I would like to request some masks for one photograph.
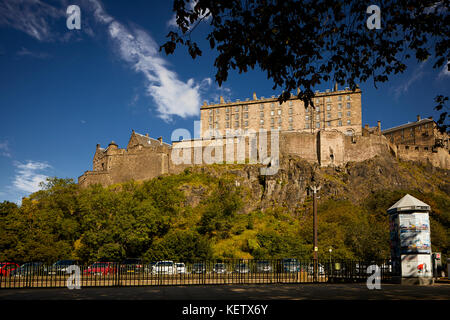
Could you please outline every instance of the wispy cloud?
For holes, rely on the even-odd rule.
[[[412,84],[418,81],[426,74],[425,67],[428,61],[424,61],[414,70],[412,76],[395,88],[394,89],[394,93],[395,99],[397,99],[402,95],[407,93]]]
[[[145,30],[135,26],[126,26],[110,15],[104,10],[99,0],[81,0],[80,5],[83,11],[82,28],[88,36],[95,36],[89,25],[96,24],[96,30],[106,29],[108,37],[113,45],[119,57],[123,60],[136,72],[143,75],[145,80],[145,93],[154,100],[156,107],[156,114],[165,121],[171,121],[173,116],[185,117],[198,116],[201,103],[201,96],[208,97],[222,91],[213,87],[210,77],[202,81],[191,79],[183,81],[176,72],[171,69],[167,60],[163,58],[159,51],[159,46]],[[39,0],[28,1],[24,0],[4,0],[0,4],[0,25],[10,26],[26,33],[40,41],[51,41],[57,39],[65,42],[73,33],[64,29],[65,34],[61,34],[61,29],[56,30],[52,29],[54,21],[65,17],[68,0],[62,0],[55,5],[50,5]],[[45,55],[34,53],[23,47],[16,55],[43,58]],[[193,1],[189,5],[191,10],[197,2]],[[150,112],[155,112],[152,108]]]
[[[32,193],[40,190],[40,183],[45,181],[49,177],[41,172],[51,168],[49,164],[42,162],[28,160],[24,163],[16,161],[14,163],[15,169],[15,176],[13,182],[13,188],[19,191],[23,192]]]
[[[40,59],[45,59],[50,58],[50,55],[44,52],[32,52],[29,50],[23,47],[16,53],[19,56],[23,57],[25,56]]]
[[[450,61],[448,61],[444,66],[440,72],[438,76],[439,79],[447,77],[450,77],[450,71],[449,69],[450,65]]]
[[[176,20],[176,14],[173,14],[171,18],[167,23],[167,27],[175,28],[179,28],[178,27]],[[198,1],[196,0],[192,0],[187,4],[187,8],[192,11],[194,10],[194,8]],[[199,19],[200,19],[204,18],[206,21],[210,19],[209,10],[202,14],[204,15],[200,15]],[[189,28],[191,27],[190,25]]]
[[[3,141],[5,142],[0,142],[0,155],[3,156],[10,158],[11,158],[11,154],[10,152],[9,145],[8,141]]]
[[[3,0],[0,4],[0,25],[5,25],[22,31],[40,41],[51,41],[55,36],[51,29],[50,22],[56,19],[65,17],[65,7],[62,6],[58,8],[39,0],[35,0],[31,1],[27,0]],[[65,1],[60,2],[64,3]]]
[[[184,118],[198,115],[201,98],[199,93],[202,83],[198,83],[193,79],[189,79],[185,82],[180,80],[177,73],[169,69],[167,61],[160,56],[159,51],[159,47],[150,35],[145,31],[136,27],[128,28],[106,13],[102,8],[100,3],[95,0],[91,0],[94,7],[95,16],[99,22],[107,25],[109,36],[117,50],[119,56],[131,66],[133,70],[144,75],[146,82],[146,91],[148,95],[152,97],[156,104],[158,116],[166,121],[170,121],[174,115]]]

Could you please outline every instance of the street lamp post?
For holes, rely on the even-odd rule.
[[[332,268],[331,255],[332,251],[332,247],[330,247],[329,250],[330,255],[329,268],[329,274],[331,275]]]
[[[317,194],[321,187],[318,185],[314,184],[310,187],[313,192],[313,230],[314,228],[313,235],[313,267],[313,280],[317,282],[318,262],[318,254],[317,233],[317,198]]]

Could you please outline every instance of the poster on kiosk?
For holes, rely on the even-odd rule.
[[[431,242],[430,238],[429,205],[407,194],[390,208],[388,210],[390,217],[390,226],[391,254],[393,263],[393,268],[402,279],[427,278],[432,279]]]

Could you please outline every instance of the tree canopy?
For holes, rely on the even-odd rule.
[[[434,68],[450,67],[449,35],[450,29],[449,0],[385,0],[380,6],[381,29],[370,29],[365,25],[370,16],[367,12],[373,1],[355,0],[198,0],[174,0],[173,9],[179,29],[168,33],[168,41],[159,48],[169,54],[173,53],[178,45],[186,46],[193,59],[202,54],[202,50],[193,39],[195,28],[202,23],[208,23],[210,27],[206,36],[211,48],[217,50],[215,78],[219,85],[227,80],[230,69],[246,72],[258,66],[274,84],[273,89],[280,88],[285,91],[279,96],[280,103],[289,98],[292,91],[299,89],[298,96],[306,105],[313,104],[313,87],[329,81],[348,86],[353,90],[361,83],[371,80],[376,88],[377,83],[388,81],[391,75],[402,73],[407,69],[406,60],[412,58],[418,61],[432,60]],[[435,97],[436,110],[447,109],[446,102],[449,98],[439,95]],[[442,130],[447,130],[449,114],[445,110],[437,121]]]

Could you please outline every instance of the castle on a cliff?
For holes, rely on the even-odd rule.
[[[205,102],[201,108],[200,138],[175,141],[170,144],[164,143],[161,138],[156,139],[137,133],[133,130],[126,149],[121,149],[112,141],[105,150],[98,145],[93,160],[93,171],[87,171],[78,179],[78,183],[83,186],[99,183],[105,186],[130,180],[146,180],[168,173],[179,173],[189,166],[216,163],[260,163],[273,166],[275,158],[286,156],[296,156],[321,166],[340,166],[352,161],[363,161],[379,155],[389,153],[403,160],[411,160],[431,163],[433,166],[450,169],[449,136],[438,131],[435,122],[431,119],[419,119],[415,122],[382,131],[380,121],[377,127],[362,126],[361,105],[361,90],[352,91],[348,88],[339,91],[336,85],[333,91],[315,92],[314,107],[305,108],[303,102],[294,95],[281,105],[274,96],[270,98],[258,97],[253,93],[253,100],[225,102],[221,96],[219,104],[209,105]]]

